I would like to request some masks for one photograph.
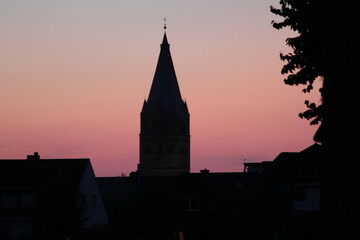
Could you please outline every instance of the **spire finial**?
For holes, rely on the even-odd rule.
[[[166,31],[167,26],[166,25],[166,15],[164,18],[164,30]]]

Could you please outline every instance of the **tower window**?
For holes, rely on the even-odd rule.
[[[184,147],[184,154],[188,154],[189,152],[188,148],[186,147]]]
[[[150,154],[150,146],[146,146],[144,151],[146,155],[147,154]]]
[[[179,146],[179,150],[178,148],[179,152],[179,154],[184,154],[185,152],[185,147],[183,146]]]
[[[171,146],[167,146],[167,154],[173,154],[173,147]]]
[[[157,154],[161,154],[162,152],[162,146],[158,146],[157,150]]]
[[[182,124],[181,127],[181,131],[182,133],[186,133],[187,132],[187,128],[186,125]]]

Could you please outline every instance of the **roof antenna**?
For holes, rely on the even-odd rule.
[[[166,33],[166,27],[167,29],[166,22],[166,15],[164,18],[164,30]]]

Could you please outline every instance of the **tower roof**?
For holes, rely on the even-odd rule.
[[[155,73],[149,95],[148,100],[144,104],[142,111],[144,113],[152,112],[156,110],[160,110],[167,113],[179,113],[184,111],[184,102],[182,99],[173,63],[170,51],[170,46],[167,39],[166,32],[164,34],[160,52]]]

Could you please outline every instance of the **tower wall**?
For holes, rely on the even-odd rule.
[[[144,136],[140,135],[140,157],[139,172],[144,175],[166,176],[177,175],[190,172],[190,136],[168,135],[152,135]]]
[[[138,167],[139,172],[144,175],[161,176],[166,176],[177,175],[190,172],[190,126],[189,115],[187,111],[182,111],[181,113],[175,114],[176,113],[169,114],[164,112],[146,113],[141,114],[140,150],[140,163]],[[187,110],[186,103],[184,103],[184,109]],[[147,103],[145,102],[145,109]]]

